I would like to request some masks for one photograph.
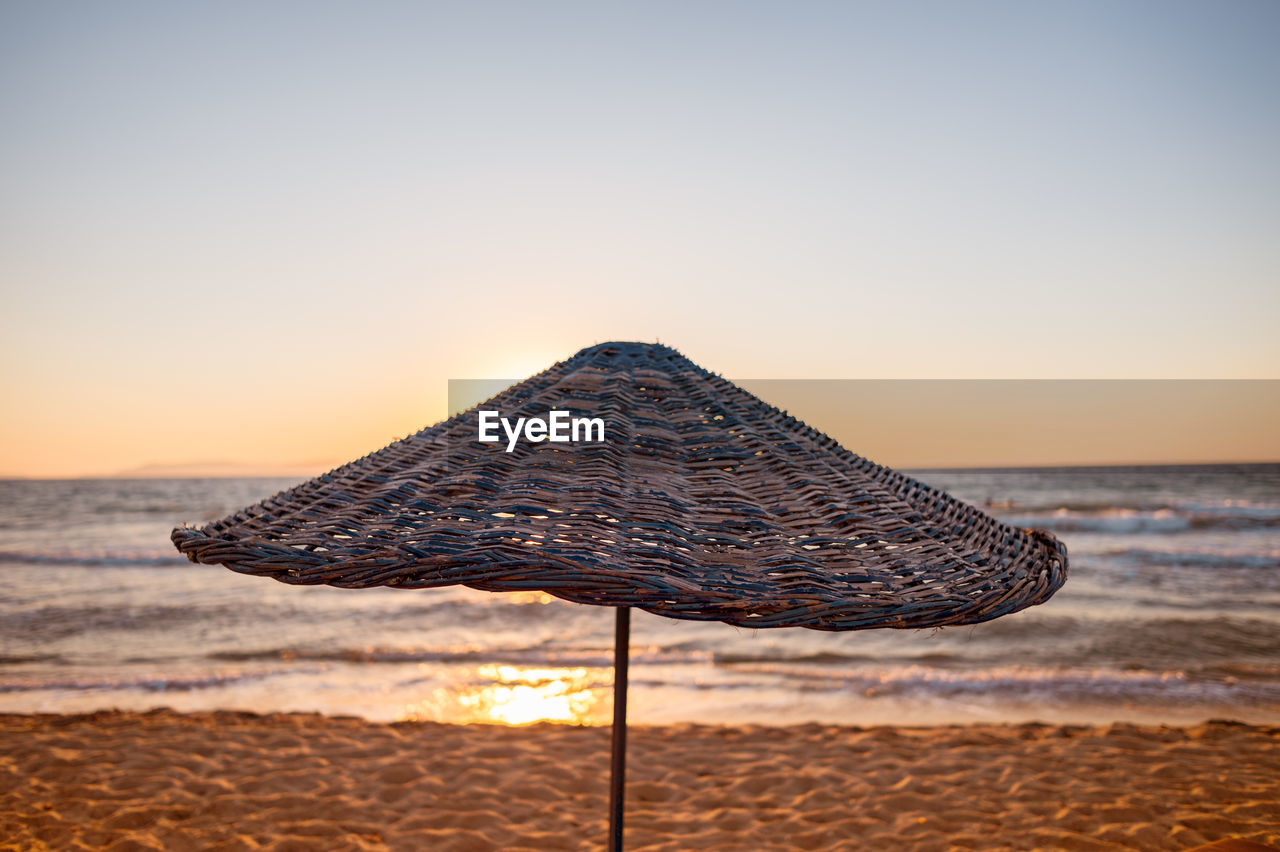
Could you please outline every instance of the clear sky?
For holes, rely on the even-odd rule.
[[[199,460],[267,462],[344,461],[445,416],[447,379],[525,375],[598,340],[662,340],[729,378],[1280,378],[1280,5],[1272,0],[1051,2],[244,3],[9,2],[0,4],[0,475],[77,475]]]

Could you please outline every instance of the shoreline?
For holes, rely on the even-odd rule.
[[[1121,849],[1184,850],[1231,837],[1280,846],[1280,727],[1214,720],[1196,726],[989,724],[918,727],[635,725],[629,730],[626,838],[628,850],[723,849]],[[0,714],[0,770],[5,778],[0,833],[24,849],[337,849],[372,850],[599,849],[604,839],[610,728],[541,724],[519,727],[412,722],[374,723],[355,717],[225,711],[187,713],[161,709],[141,713],[111,710],[82,714]]]

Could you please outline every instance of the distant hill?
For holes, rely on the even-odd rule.
[[[265,477],[310,478],[337,467],[339,463],[330,461],[291,462],[269,464],[229,461],[196,461],[168,464],[148,464],[122,470],[111,475],[115,478],[220,478]]]

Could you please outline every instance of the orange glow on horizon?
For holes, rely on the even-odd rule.
[[[1280,460],[1280,380],[1023,380],[766,380],[739,380],[746,389],[833,437],[849,450],[882,464],[900,468],[1259,462]],[[275,386],[259,382],[233,397],[211,400],[197,393],[138,400],[128,408],[97,407],[94,420],[77,415],[78,398],[49,393],[45,402],[0,421],[0,476],[35,477],[126,476],[274,476],[304,480],[377,450],[447,416],[450,383],[446,376],[399,383],[385,376],[330,402],[300,405]]]

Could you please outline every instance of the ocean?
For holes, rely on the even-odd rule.
[[[633,723],[746,723],[931,724],[988,721],[1197,723],[1213,717],[1280,724],[1280,464],[1197,466],[915,471],[910,474],[1017,525],[1052,530],[1070,549],[1069,582],[1049,603],[985,624],[925,631],[889,630],[832,633],[795,629],[753,630],[633,613],[630,719]],[[412,590],[294,587],[184,560],[168,544],[172,526],[214,520],[295,483],[279,479],[0,480],[0,712],[81,712],[107,708],[196,710],[313,711],[382,720],[519,723],[543,720],[595,724],[609,721],[613,612],[532,593],[498,595],[466,589]]]

